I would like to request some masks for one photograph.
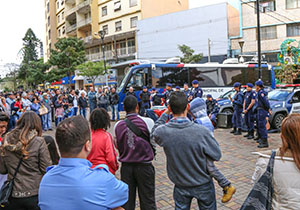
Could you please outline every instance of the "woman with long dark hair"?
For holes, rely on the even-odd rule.
[[[41,137],[42,133],[42,127],[40,117],[32,111],[26,111],[17,122],[16,128],[7,134],[3,141],[1,148],[0,165],[0,174],[8,174],[8,180],[11,180],[19,162],[22,158],[21,164],[15,179],[12,194],[9,200],[10,204],[4,209],[11,210],[38,210],[38,195],[39,185],[43,175],[46,173],[46,168],[51,165],[50,155],[44,139]]]
[[[91,132],[92,144],[92,148],[90,153],[87,159],[93,164],[92,168],[100,164],[105,164],[109,167],[109,171],[114,175],[118,168],[117,155],[114,146],[113,139],[110,133],[107,132],[107,130],[110,126],[110,117],[106,110],[102,108],[97,108],[92,111],[90,118]]]
[[[300,209],[300,114],[291,114],[283,120],[282,124],[281,131],[282,146],[277,150],[275,159],[274,163],[273,176],[273,181],[274,193],[272,201],[272,205],[273,209],[288,210],[296,210]],[[259,158],[256,165],[256,170],[252,178],[255,183],[266,170],[270,157],[272,151],[266,151],[264,152],[259,152]]]

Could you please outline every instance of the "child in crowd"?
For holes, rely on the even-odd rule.
[[[63,122],[64,116],[64,112],[65,114],[63,106],[62,106],[58,108],[57,107],[55,115],[56,117],[56,127],[62,120]]]
[[[74,108],[72,104],[69,104],[68,107],[69,108],[65,110],[65,118],[69,118],[73,116],[74,116]]]
[[[201,98],[195,98],[190,104],[190,113],[194,119],[194,122],[198,124],[202,125],[208,129],[212,134],[213,136],[214,128],[214,127],[207,114],[206,102]],[[207,169],[210,175],[216,180],[217,180],[219,185],[223,188],[224,194],[222,199],[222,203],[225,203],[231,200],[232,197],[236,190],[226,178],[218,169],[214,164],[212,160],[208,158],[207,165]]]

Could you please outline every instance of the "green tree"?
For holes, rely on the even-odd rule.
[[[79,38],[68,37],[70,38],[65,38],[59,39],[55,46],[56,49],[51,49],[51,52],[49,62],[51,65],[53,69],[52,68],[51,73],[52,77],[51,80],[58,80],[62,78],[63,77],[68,76],[69,78],[69,86],[71,82],[71,75],[75,73],[76,67],[77,66],[85,62],[86,60],[86,56],[84,48],[84,44],[82,40],[77,39]]]
[[[184,57],[179,57],[181,58],[181,62],[186,63],[198,63],[202,60],[203,56],[203,54],[202,53],[198,54],[194,54],[195,52],[192,48],[188,46],[183,44],[184,45],[178,45],[179,50],[182,52],[183,56]]]
[[[103,61],[97,62],[93,62],[89,61],[87,62],[82,64],[78,66],[77,67],[78,71],[79,69],[79,74],[80,76],[84,76],[88,78],[88,79],[92,81],[92,84],[94,88],[95,79],[96,80],[98,76],[103,75],[105,74],[105,70],[104,63]],[[107,66],[107,69],[110,69],[110,66]]]
[[[20,52],[23,58],[22,62],[21,63],[20,69],[18,73],[18,79],[22,80],[26,84],[28,85],[28,81],[26,81],[27,77],[28,77],[27,72],[28,67],[29,63],[33,61],[37,61],[38,57],[37,49],[40,43],[40,41],[36,36],[32,30],[33,29],[29,28],[26,33],[23,39],[23,46]]]
[[[17,77],[19,72],[20,66],[18,64],[14,63],[8,63],[4,65],[4,66],[8,72],[5,79],[6,81],[10,81],[13,83],[13,87],[15,91],[17,88],[18,81]]]
[[[47,74],[47,70],[48,70],[50,66],[48,63],[44,63],[44,61],[42,57],[41,59],[40,59],[36,61],[31,61],[27,66],[27,79],[26,79],[29,84],[31,84],[31,87],[35,89],[38,84],[44,84],[49,79],[49,75]]]

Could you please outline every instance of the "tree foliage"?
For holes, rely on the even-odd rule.
[[[203,54],[202,53],[198,54],[194,54],[195,52],[192,48],[188,46],[183,44],[184,45],[178,45],[179,50],[182,52],[183,56],[184,57],[179,57],[181,58],[181,62],[186,63],[198,63],[202,60],[203,56]]]
[[[14,63],[8,63],[4,65],[4,66],[8,72],[5,79],[6,81],[10,81],[14,84],[13,85],[14,90],[16,90],[18,81],[17,77],[19,70],[20,66],[18,64]]]
[[[26,33],[23,39],[23,46],[21,50],[20,51],[23,57],[18,75],[18,78],[28,84],[28,80],[27,82],[26,80],[28,76],[27,71],[29,63],[33,61],[37,61],[38,57],[37,49],[40,43],[40,41],[36,36],[32,30],[33,29],[29,28]]]
[[[35,88],[38,84],[42,84],[49,80],[49,76],[47,73],[47,71],[49,68],[50,67],[48,63],[44,63],[43,59],[40,59],[36,61],[31,61],[27,66],[27,79],[26,79],[29,84],[31,84],[32,88]]]
[[[92,81],[93,87],[96,80],[98,76],[106,74],[105,73],[105,68],[104,63],[103,61],[97,62],[93,62],[89,61],[87,62],[82,64],[76,67],[79,71],[79,75],[87,77],[88,79]],[[109,66],[106,68],[108,69],[111,67]]]
[[[58,80],[62,78],[63,77],[68,76],[69,78],[69,83],[70,85],[71,76],[75,71],[77,66],[85,62],[86,58],[83,41],[78,39],[79,38],[67,37],[69,38],[65,38],[59,39],[55,45],[55,49],[51,49],[51,52],[49,61],[50,65],[54,68],[51,71],[52,76],[51,80]]]

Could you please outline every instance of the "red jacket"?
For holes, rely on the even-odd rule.
[[[102,129],[97,129],[99,130],[92,130],[91,134],[92,142],[92,148],[90,153],[87,159],[93,164],[92,168],[100,164],[106,164],[109,168],[109,170],[113,175],[118,169],[117,154],[114,147],[113,143],[113,139],[111,135],[109,133]]]

